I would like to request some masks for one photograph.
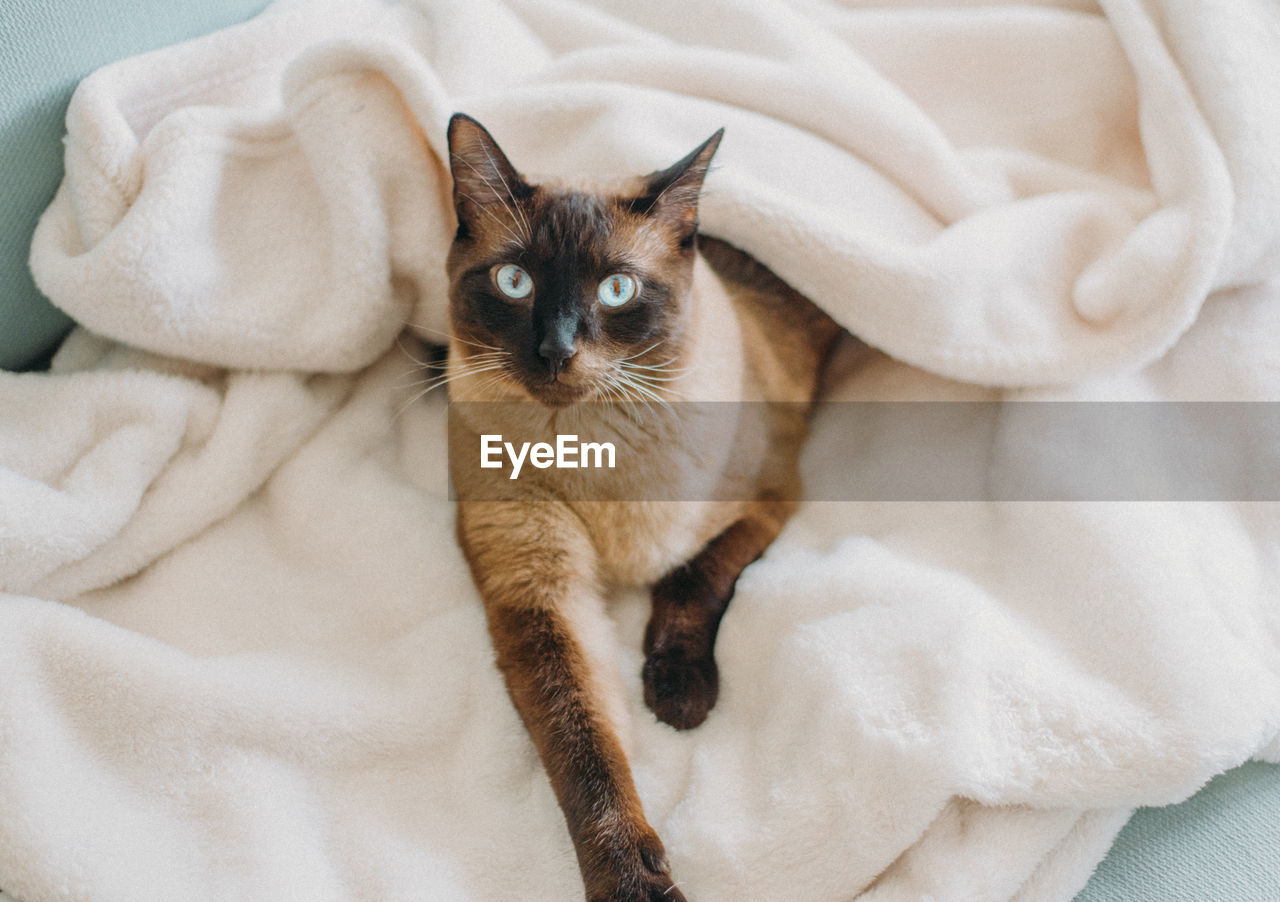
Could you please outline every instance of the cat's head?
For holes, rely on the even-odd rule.
[[[505,396],[526,395],[553,407],[620,396],[630,376],[668,372],[678,359],[685,328],[696,243],[698,199],[706,171],[722,135],[722,129],[671,167],[600,190],[527,182],[512,165],[489,133],[475,119],[456,113],[447,130],[458,229],[448,259],[451,321],[456,351],[466,355],[460,365],[486,374]]]

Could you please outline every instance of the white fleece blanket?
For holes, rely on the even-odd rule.
[[[31,263],[43,291],[82,323],[47,374],[0,377],[0,887],[23,902],[146,900],[568,900],[581,893],[574,857],[549,785],[495,671],[479,604],[454,541],[443,444],[444,400],[435,394],[411,404],[418,351],[404,324],[433,339],[446,327],[442,263],[451,231],[443,130],[454,109],[475,114],[530,174],[642,173],[672,162],[722,124],[727,132],[702,206],[703,229],[747,248],[885,354],[850,374],[836,392],[842,399],[1280,399],[1280,13],[1270,0],[1144,0],[850,4],[713,0],[283,0],[244,26],[107,67],[83,82],[68,111],[67,177],[35,235]],[[1275,503],[844,503],[807,504],[768,554],[745,573],[719,636],[722,699],[704,726],[682,735],[656,722],[640,701],[642,596],[616,600],[617,659],[634,722],[629,749],[639,792],[691,900],[1069,900],[1135,805],[1172,802],[1249,757],[1280,758],[1280,510]],[[814,480],[874,471],[876,441],[819,420],[805,463]]]

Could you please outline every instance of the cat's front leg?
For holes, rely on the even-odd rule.
[[[652,611],[643,642],[646,660],[642,673],[645,703],[662,721],[682,731],[701,725],[718,699],[719,682],[714,650],[718,627],[732,597],[739,574],[768,548],[795,508],[794,501],[762,500],[754,502],[745,514],[708,543],[698,554],[666,575],[651,588]]]
[[[602,600],[595,584],[595,552],[578,519],[559,502],[475,502],[459,504],[459,536],[483,599],[497,660],[512,699],[533,740],[563,810],[590,902],[682,902],[686,898],[673,886],[662,843],[645,819],[616,726],[621,715],[610,710],[620,701],[606,688],[605,668],[598,664],[600,637],[607,633]]]

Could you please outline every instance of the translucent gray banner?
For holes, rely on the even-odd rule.
[[[673,501],[750,500],[764,483],[775,494],[818,501],[1280,501],[1280,402],[825,402],[812,406],[754,403],[582,404],[556,411],[531,403],[451,404],[450,445],[453,497],[468,500]],[[777,474],[789,455],[766,452],[786,448],[788,431],[807,422],[810,434],[800,454],[801,480],[793,482]]]

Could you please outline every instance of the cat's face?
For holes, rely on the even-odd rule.
[[[474,120],[458,113],[449,124],[449,146],[458,228],[448,260],[451,326],[458,341],[453,348],[467,356],[460,364],[484,374],[509,397],[512,392],[558,407],[581,401],[640,396],[635,380],[647,377],[650,391],[661,386],[661,373],[673,371],[681,349],[695,246],[698,197],[706,170],[720,140],[720,131],[674,166],[604,192],[531,184],[520,176],[485,129]]]

